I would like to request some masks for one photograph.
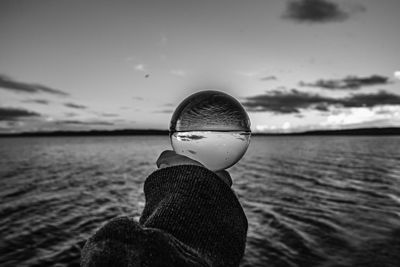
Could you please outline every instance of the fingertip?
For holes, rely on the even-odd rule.
[[[159,157],[159,158],[162,157],[173,155],[177,154],[174,152],[176,151],[170,150],[164,150],[163,153],[162,151]]]
[[[160,168],[160,166],[164,163],[166,159],[172,156],[176,155],[176,153],[172,150],[163,150],[165,151],[161,152],[156,162],[157,167]]]

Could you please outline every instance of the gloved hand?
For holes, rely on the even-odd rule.
[[[204,167],[201,163],[186,156],[180,155],[175,152],[176,151],[168,150],[164,150],[160,155],[156,163],[158,168],[160,169],[168,167],[176,166],[181,165],[195,165],[199,166]],[[214,173],[224,182],[230,187],[232,184],[232,180],[230,174],[225,170],[221,170],[223,171],[218,171]]]

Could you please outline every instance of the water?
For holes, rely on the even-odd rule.
[[[259,266],[400,266],[400,149],[400,137],[254,137],[244,158],[229,170],[234,182],[233,186],[242,204],[249,221],[249,228],[245,256],[240,267]],[[170,149],[168,136],[156,137],[136,137],[6,138],[0,139],[0,266],[79,266],[80,249],[85,241],[96,229],[115,216],[126,215],[138,217],[144,206],[143,183],[147,175],[155,169],[155,162],[161,150]]]
[[[218,171],[230,167],[240,160],[245,153],[250,143],[250,133],[246,132],[228,132],[206,131],[192,131],[190,132],[176,132],[171,135],[171,143],[173,148],[176,153],[189,157],[202,163],[204,166],[213,171]]]

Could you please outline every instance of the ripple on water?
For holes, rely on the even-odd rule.
[[[263,267],[268,266],[319,266],[323,267],[378,266],[372,264],[379,262],[379,266],[399,266],[400,220],[400,137],[254,137],[245,157],[229,170],[234,181],[233,187],[241,202],[249,222],[246,252],[241,266]],[[155,161],[161,151],[170,148],[168,137],[137,137],[31,138],[0,139],[0,177],[0,230],[3,235],[0,244],[0,266],[79,266],[80,251],[86,239],[99,227],[113,217],[125,215],[138,218],[145,202],[142,188],[145,177],[155,169]]]

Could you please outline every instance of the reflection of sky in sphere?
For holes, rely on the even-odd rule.
[[[172,148],[179,154],[184,155],[198,161],[211,170],[215,171],[225,169],[235,164],[243,156],[246,151],[250,141],[250,121],[247,114],[239,102],[232,97],[224,93],[215,91],[203,91],[187,97],[176,109],[172,117],[170,127]]]
[[[215,91],[203,91],[192,95],[185,99],[178,107],[175,111],[171,120],[170,132],[181,131],[209,130],[214,131],[250,131],[250,121],[247,114],[239,102],[232,97],[224,93]]]

